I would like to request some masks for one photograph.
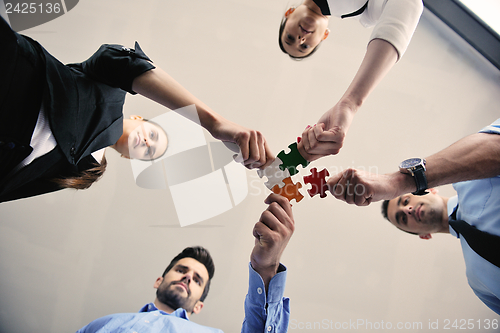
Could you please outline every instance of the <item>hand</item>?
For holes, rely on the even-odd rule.
[[[358,206],[367,206],[372,202],[394,198],[402,194],[410,192],[415,190],[415,184],[412,178],[399,172],[380,175],[366,172],[350,168],[329,178],[327,182],[328,187],[333,196],[340,200],[347,202],[349,204],[355,204]]]
[[[272,193],[266,198],[265,203],[269,205],[267,209],[261,215],[259,222],[256,223],[253,230],[253,234],[255,238],[255,245],[251,254],[251,263],[254,270],[258,272],[262,278],[266,287],[266,290],[271,279],[276,273],[279,266],[281,256],[295,228],[291,206],[288,200],[284,197]]]
[[[303,156],[307,161],[312,161],[324,156],[337,154],[343,146],[344,139],[352,121],[353,116],[356,111],[353,106],[345,102],[340,102],[322,116],[316,125],[307,127],[302,134],[302,143],[304,147]]]
[[[264,136],[258,131],[249,129],[224,119],[217,122],[210,131],[213,137],[220,140],[234,143],[238,145],[240,149],[243,161],[238,161],[245,165],[248,169],[257,168],[264,169],[273,162],[274,156],[271,152]]]

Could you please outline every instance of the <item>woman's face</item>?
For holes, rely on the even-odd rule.
[[[300,5],[292,12],[285,15],[287,19],[281,36],[280,37],[284,48],[289,55],[296,57],[302,57],[306,56],[324,39],[328,36],[328,17],[322,15],[313,11],[304,5]]]
[[[168,142],[165,132],[155,124],[141,119],[124,119],[123,126],[123,132],[122,136],[116,145],[117,150],[126,157],[142,160],[153,160],[163,155],[167,148]]]

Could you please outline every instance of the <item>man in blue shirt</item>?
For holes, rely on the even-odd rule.
[[[500,315],[500,267],[481,256],[470,246],[463,233],[459,235],[450,224],[462,220],[484,233],[500,237],[500,118],[492,124],[484,128],[478,133],[466,137],[445,149],[425,159],[412,159],[402,162],[399,172],[381,175],[376,175],[353,169],[337,174],[328,180],[329,189],[335,197],[341,200],[358,205],[367,205],[374,201],[385,200],[382,206],[382,213],[389,221],[401,230],[418,235],[423,239],[430,239],[432,233],[450,233],[460,239],[466,266],[466,273],[469,283],[475,294],[491,309]],[[433,187],[452,183],[457,192],[457,196],[452,198],[441,197]],[[498,257],[499,253],[492,253]]]
[[[212,259],[207,250],[201,247],[188,247],[176,256],[165,270],[162,276],[157,279],[154,286],[157,290],[155,301],[144,306],[139,313],[123,313],[110,315],[97,319],[81,329],[76,333],[115,332],[139,332],[144,333],[175,332],[184,333],[223,332],[220,330],[199,325],[188,320],[191,313],[197,314],[202,310],[215,269]],[[294,230],[294,223],[291,206],[287,199],[272,193],[265,201],[269,206],[262,214],[259,221],[254,226],[255,245],[251,253],[249,289],[245,302],[245,317],[241,332],[255,333],[260,332],[287,332],[289,317],[289,300],[283,296],[286,279],[286,269],[280,262],[280,258]]]

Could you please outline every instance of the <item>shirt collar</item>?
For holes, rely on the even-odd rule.
[[[448,199],[447,208],[448,217],[449,216],[451,216],[457,207],[458,205],[458,196],[455,196]],[[455,230],[450,226],[449,227],[450,234],[458,238],[459,237]]]
[[[185,309],[181,308],[176,309],[175,311],[170,314],[169,314],[164,311],[158,309],[154,304],[155,303],[149,303],[142,307],[139,312],[145,312],[160,311],[158,312],[164,315],[170,315],[188,320],[189,320],[189,318]]]

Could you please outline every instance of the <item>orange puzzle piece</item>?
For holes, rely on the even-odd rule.
[[[299,183],[294,184],[291,179],[291,177],[290,177],[283,179],[283,183],[285,183],[285,184],[281,189],[278,184],[274,186],[271,190],[275,193],[277,194],[285,197],[290,201],[294,198],[297,203],[302,200],[304,196],[299,192],[299,190],[302,186],[302,184],[298,182]]]

